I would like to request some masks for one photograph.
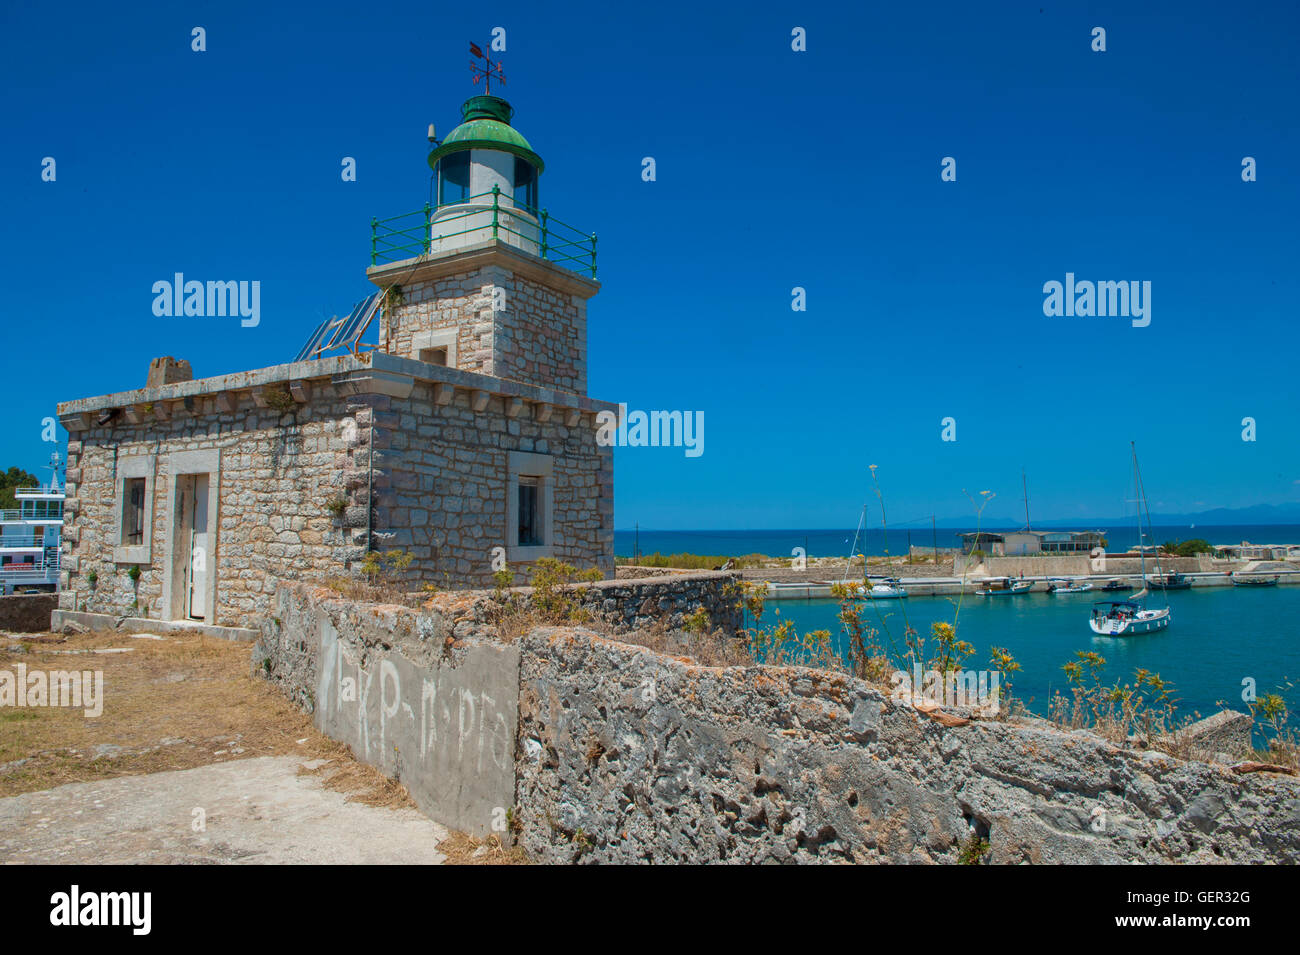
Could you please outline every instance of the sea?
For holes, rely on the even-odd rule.
[[[790,557],[794,548],[804,548],[808,557],[847,556],[851,553],[907,555],[909,546],[951,548],[961,545],[958,535],[976,528],[915,526],[891,528],[887,534],[878,526],[857,531],[854,525],[839,529],[735,530],[705,531],[615,530],[615,555],[630,558],[639,550],[639,554],[664,554],[687,553],[722,556],[739,556],[757,553],[773,557]],[[1271,544],[1300,543],[1300,525],[1156,525],[1146,530],[1146,544],[1202,538],[1213,544]],[[1070,529],[1104,531],[1108,551],[1122,552],[1138,542],[1136,525],[1103,527],[1082,527]],[[1020,529],[1011,527],[983,526],[980,530],[994,532]]]
[[[957,637],[976,648],[964,666],[970,670],[988,670],[991,647],[1007,648],[1022,668],[1014,677],[1012,694],[1034,712],[1044,715],[1054,692],[1070,693],[1062,667],[1081,651],[1094,651],[1105,660],[1102,680],[1132,682],[1136,669],[1152,671],[1171,683],[1178,714],[1209,716],[1224,706],[1245,711],[1249,700],[1266,693],[1281,693],[1293,712],[1292,725],[1300,726],[1300,693],[1291,683],[1300,683],[1300,585],[1263,588],[1215,587],[1151,594],[1149,606],[1161,606],[1167,596],[1173,621],[1167,630],[1143,636],[1118,638],[1096,636],[1088,625],[1092,603],[1104,597],[1096,591],[1073,595],[1032,594],[998,597],[914,597],[869,605],[865,620],[877,630],[880,644],[902,653],[906,626],[928,635],[933,622],[957,623]],[[784,554],[806,542],[810,555],[849,553],[844,531],[659,532],[641,530],[641,553]],[[1300,543],[1300,526],[1156,526],[1151,536],[1156,542],[1203,537],[1213,543]],[[829,629],[842,653],[844,638],[834,599],[768,601],[761,625],[792,619],[798,632]],[[1136,539],[1136,531],[1108,530],[1109,549],[1121,550]],[[889,551],[906,552],[906,535],[890,531]],[[884,554],[884,539],[878,530],[864,551],[870,554]],[[618,554],[631,554],[627,536],[615,535]],[[949,547],[956,531],[947,530]]]

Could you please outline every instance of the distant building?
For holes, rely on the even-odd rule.
[[[1249,560],[1282,560],[1293,559],[1300,555],[1300,545],[1277,544],[1261,545],[1255,545],[1248,542],[1232,545],[1214,545],[1214,551],[1230,559]]]
[[[1022,530],[1020,531],[964,533],[959,535],[962,541],[961,552],[968,554],[978,550],[989,556],[1021,556],[1039,554],[1057,555],[1088,554],[1095,548],[1100,547],[1105,537],[1105,531],[1042,531]]]

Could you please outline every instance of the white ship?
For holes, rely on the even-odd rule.
[[[47,485],[14,489],[17,508],[0,510],[0,593],[49,592],[57,591],[59,586],[60,548],[65,492],[59,481],[60,456],[56,452],[51,459],[51,478]]]

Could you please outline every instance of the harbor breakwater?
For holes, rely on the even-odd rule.
[[[1238,774],[1228,765],[1241,754],[1225,753],[1215,763],[1183,760],[1158,751],[1121,748],[1087,731],[1065,732],[1039,719],[981,720],[962,710],[943,711],[944,721],[853,677],[805,667],[750,666],[706,667],[579,627],[535,627],[507,644],[479,614],[483,594],[441,594],[421,610],[343,600],[325,589],[283,585],[253,653],[254,668],[310,712],[319,727],[404,784],[425,813],[453,827],[515,840],[535,859],[548,862],[955,862],[977,858],[993,862],[1300,862],[1300,779],[1269,773]]]

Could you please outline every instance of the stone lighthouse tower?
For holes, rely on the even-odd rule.
[[[433,199],[421,212],[372,222],[372,264],[367,273],[370,280],[388,292],[380,324],[380,349],[395,355],[579,395],[587,394],[586,302],[597,290],[595,236],[563,224],[539,204],[539,181],[545,163],[513,122],[514,110],[502,97],[478,94],[462,105],[462,122],[428,154],[434,177]]]

